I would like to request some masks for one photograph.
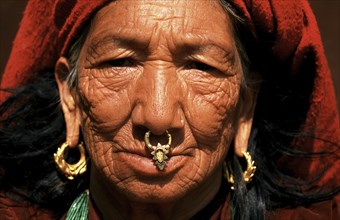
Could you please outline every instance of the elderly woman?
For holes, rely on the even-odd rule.
[[[335,199],[339,189],[339,175],[335,175],[339,167],[339,123],[332,84],[315,20],[307,2],[254,0],[160,1],[141,0],[137,1],[31,0],[28,5],[2,80],[2,88],[11,93],[2,93],[0,148],[1,183],[0,216],[6,219],[226,219],[333,219],[340,217]]]

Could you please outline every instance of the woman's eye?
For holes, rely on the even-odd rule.
[[[196,69],[202,71],[207,71],[215,69],[211,66],[201,62],[192,62],[194,63],[190,63],[187,67],[187,68],[192,69]]]
[[[105,64],[110,66],[111,67],[125,67],[132,66],[133,64],[133,62],[129,59],[125,58],[121,58],[121,59],[110,60],[105,62]]]

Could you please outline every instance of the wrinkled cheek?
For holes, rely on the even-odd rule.
[[[124,163],[121,159],[118,154],[113,154],[112,143],[108,141],[103,141],[101,136],[99,136],[90,130],[84,132],[88,133],[84,138],[87,145],[88,153],[90,154],[92,169],[95,169],[97,173],[100,173],[103,178],[109,178],[110,182],[118,184],[124,180],[126,180],[132,177],[132,174],[126,169],[121,169]]]
[[[114,89],[99,81],[94,79],[90,80],[86,77],[80,80],[78,93],[81,116],[81,124],[82,134],[89,153],[92,160],[92,166],[101,173],[106,176],[111,176],[119,161],[115,161],[112,155],[112,143],[116,134],[126,122],[130,114],[130,100],[128,96],[128,92],[127,85],[124,90],[117,87]],[[110,83],[110,79],[106,79],[106,83]],[[128,175],[122,174],[125,178]]]
[[[227,140],[231,138],[230,137],[234,132],[234,123],[237,111],[238,90],[237,88],[230,90],[225,90],[217,92],[213,92],[207,96],[207,94],[203,95],[196,94],[196,96],[191,102],[188,106],[189,112],[189,123],[192,130],[197,139],[198,142],[204,145],[215,146],[222,141],[221,140],[222,136],[228,136]],[[230,92],[234,90],[234,93]]]
[[[82,83],[79,92],[82,120],[82,126],[84,126],[98,134],[109,134],[113,135],[124,123],[128,118],[130,114],[131,108],[130,104],[130,100],[128,96],[128,91],[125,89],[117,90],[113,90],[103,85],[99,82],[95,80],[90,80]]]

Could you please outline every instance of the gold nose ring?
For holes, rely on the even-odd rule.
[[[151,155],[153,155],[153,158],[152,158],[155,162],[155,164],[158,168],[159,170],[163,170],[166,164],[166,161],[168,158],[167,154],[169,153],[170,146],[172,142],[172,137],[170,133],[169,133],[167,129],[166,132],[168,138],[168,142],[166,145],[162,145],[159,143],[158,142],[157,146],[152,146],[150,142],[150,139],[151,131],[147,131],[145,134],[144,138],[146,146],[151,152]]]

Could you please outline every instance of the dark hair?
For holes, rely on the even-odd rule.
[[[235,189],[232,193],[233,219],[263,219],[267,210],[289,205],[294,206],[329,199],[339,192],[339,187],[331,191],[303,193],[302,188],[311,185],[313,181],[303,181],[282,172],[278,167],[276,161],[283,155],[301,158],[326,156],[332,153],[326,151],[321,153],[301,152],[290,148],[292,140],[297,137],[314,138],[310,133],[299,132],[301,124],[305,121],[306,115],[309,105],[309,97],[312,91],[314,76],[310,76],[306,84],[306,78],[289,81],[285,76],[285,68],[276,68],[278,73],[270,74],[271,67],[278,65],[265,51],[261,51],[264,42],[258,42],[254,34],[243,20],[238,17],[231,15],[238,46],[243,62],[244,68],[258,68],[262,74],[262,84],[256,109],[250,143],[248,147],[256,162],[257,170],[252,182],[246,186],[242,178],[242,161],[234,156],[233,152],[229,152],[229,155],[235,179]],[[54,70],[45,70],[36,74],[21,88],[12,92],[11,96],[0,106],[1,123],[0,128],[0,190],[11,194],[14,199],[25,199],[51,210],[58,216],[64,213],[76,196],[82,191],[88,187],[88,175],[82,176],[73,181],[69,181],[57,172],[52,155],[65,140],[65,125],[63,115],[59,105],[59,95],[54,76]],[[255,66],[248,62],[259,58],[259,54],[263,55],[268,61],[266,66]],[[226,7],[235,14],[240,14],[230,4],[222,3]],[[310,61],[310,65],[314,65],[313,56],[307,56],[306,60]],[[305,65],[305,69],[312,70],[313,66]],[[332,145],[332,143],[324,141],[326,146]],[[302,80],[306,86],[301,88]]]
[[[57,171],[54,162],[53,155],[58,147],[65,141],[65,124],[62,112],[59,105],[59,96],[53,71],[47,70],[35,75],[34,79],[21,88],[13,92],[11,96],[0,106],[1,123],[0,132],[0,141],[1,145],[0,150],[0,190],[19,197],[17,199],[26,199],[43,207],[48,209],[52,209],[58,213],[64,212],[74,198],[87,187],[86,175],[73,181],[68,181],[61,175]]]

